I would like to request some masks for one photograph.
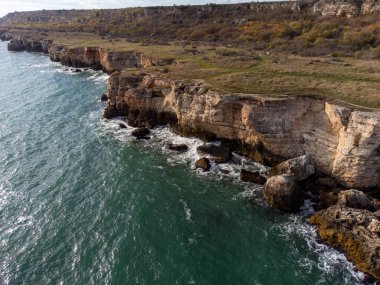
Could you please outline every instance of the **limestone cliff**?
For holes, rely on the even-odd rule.
[[[35,38],[16,33],[5,32],[1,36],[1,40],[11,41],[8,44],[8,50],[13,51],[18,51],[41,52],[48,53],[52,61],[61,63],[67,66],[78,67],[86,67],[91,68],[109,73],[127,68],[139,68],[144,67],[168,65],[174,63],[173,59],[167,58],[161,59],[145,55],[141,52],[129,51],[119,51],[104,49],[96,47],[71,47],[58,44],[52,40],[44,38]]]
[[[229,142],[234,149],[266,163],[279,161],[307,154],[314,158],[317,173],[332,176],[345,186],[359,188],[380,188],[380,112],[371,112],[357,111],[321,100],[305,97],[274,97],[226,93],[212,90],[201,81],[189,83],[175,81],[149,74],[130,75],[117,72],[111,75],[108,85],[109,104],[105,112],[106,117],[121,115],[126,116],[133,125],[145,125],[152,126],[163,123],[170,123],[177,132],[186,135],[193,135],[221,139]]]

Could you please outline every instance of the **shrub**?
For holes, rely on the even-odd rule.
[[[372,57],[375,59],[380,59],[380,46],[377,47],[373,49],[372,50]]]

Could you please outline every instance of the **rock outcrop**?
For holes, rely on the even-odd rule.
[[[338,194],[338,196],[337,203],[352,208],[369,210],[370,209],[374,209],[374,205],[372,203],[371,199],[364,193],[360,191],[353,189],[349,190],[343,191]]]
[[[143,53],[134,51],[119,51],[94,47],[70,47],[58,44],[52,40],[41,37],[30,37],[24,33],[10,32],[4,32],[1,36],[1,41],[9,40],[8,46],[8,50],[13,51],[41,52],[49,54],[51,60],[55,62],[59,62],[66,66],[81,68],[91,68],[95,70],[102,70],[107,73],[111,73],[115,71],[119,71],[128,68],[138,68],[154,66],[164,66],[174,64],[174,59],[170,58],[160,58],[144,55]]]
[[[232,156],[230,149],[231,148],[221,145],[205,144],[198,147],[197,148],[197,152],[201,154],[210,156],[211,159],[217,163],[224,163],[228,161]]]
[[[171,64],[175,61],[172,59],[161,59],[148,56],[145,55],[140,52],[130,51],[117,51],[95,47],[69,47],[52,44],[48,52],[52,61],[59,62],[66,66],[81,67],[89,67],[96,70],[103,70],[104,72],[111,73],[115,71],[119,71],[126,68],[137,68],[153,66],[162,66]]]
[[[262,185],[266,183],[267,179],[267,178],[261,175],[258,171],[254,172],[243,169],[242,169],[240,173],[240,180],[244,182],[248,182],[257,184]]]
[[[179,152],[183,152],[188,150],[188,146],[185,144],[177,144],[171,143],[167,145],[167,147],[170,151],[171,150]]]
[[[320,237],[328,244],[344,251],[349,260],[353,262],[357,267],[360,270],[379,280],[380,280],[380,222],[378,217],[373,213],[367,210],[350,208],[343,204],[337,204],[325,210],[320,211],[310,218],[311,223],[317,226]]]
[[[11,51],[21,51],[36,52],[40,52],[47,53],[50,45],[51,45],[52,41],[51,40],[41,39],[24,38],[20,36],[16,36],[4,35],[5,36],[1,39],[4,40],[11,40],[8,44],[8,50]]]
[[[231,150],[248,156],[264,164],[272,164],[296,157],[306,155],[313,158],[316,174],[334,178],[340,184],[348,188],[378,189],[380,184],[380,112],[376,111],[370,112],[355,110],[325,101],[311,98],[286,96],[273,98],[265,96],[227,93],[213,90],[201,81],[187,82],[170,80],[165,77],[142,73],[134,75],[114,72],[109,79],[108,88],[109,100],[105,115],[107,117],[120,115],[128,117],[129,123],[135,126],[153,126],[159,124],[170,124],[176,132],[182,135],[193,135],[207,139],[221,139],[230,146]]]

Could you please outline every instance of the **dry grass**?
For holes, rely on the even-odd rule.
[[[90,46],[121,51],[140,51],[147,55],[162,58],[170,57],[177,59],[177,64],[169,67],[168,76],[173,79],[202,79],[213,86],[213,88],[230,92],[242,93],[280,95],[288,94],[303,96],[315,96],[342,100],[349,103],[365,107],[380,109],[380,61],[376,60],[348,58],[318,57],[305,57],[280,53],[242,49],[217,45],[213,46],[197,46],[187,45],[181,42],[175,42],[165,45],[150,45],[128,42],[124,39],[111,40],[103,39],[96,35],[84,33],[69,33],[49,32],[47,37],[54,39],[59,43],[73,47],[82,46]],[[159,72],[163,68],[151,67],[146,71]],[[37,32],[34,36],[41,36]],[[135,68],[129,72],[136,72]]]

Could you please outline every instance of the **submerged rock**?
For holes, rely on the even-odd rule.
[[[138,139],[142,139],[146,138],[146,136],[150,134],[150,130],[147,128],[139,128],[132,131],[131,135],[137,138]]]
[[[224,163],[230,160],[232,156],[232,154],[229,147],[224,146],[220,145],[219,146],[211,144],[205,144],[198,147],[197,148],[197,152],[201,154],[208,155],[217,163]]]
[[[299,186],[291,175],[276,175],[278,176],[273,176],[268,179],[264,186],[263,193],[264,199],[273,207],[283,211],[289,212],[293,212],[298,211],[302,203],[303,194]]]
[[[189,150],[188,149],[188,146],[185,144],[179,144],[169,143],[167,146],[168,149],[171,150],[180,152],[185,151]]]
[[[264,185],[267,180],[266,178],[261,175],[258,171],[254,172],[249,171],[244,169],[242,169],[240,175],[240,177],[241,181],[245,182],[256,183],[254,184]]]
[[[278,175],[285,174],[293,176],[295,181],[300,181],[304,180],[310,176],[315,173],[314,163],[312,157],[308,155],[304,155],[296,158],[290,159],[275,166],[270,170],[269,175],[272,176]]]
[[[108,101],[108,96],[107,95],[103,93],[101,96],[101,101]]]
[[[204,171],[208,171],[209,170],[211,166],[210,162],[211,161],[207,158],[204,157],[200,159],[195,162],[195,164],[196,168],[200,168],[204,170]]]
[[[127,127],[124,123],[119,123],[119,128],[124,129],[128,128]]]
[[[310,218],[310,222],[317,226],[320,237],[328,244],[336,248],[343,250],[349,260],[353,262],[358,269],[366,273],[375,279],[380,280],[380,222],[378,216],[371,212],[363,209],[354,209],[342,204],[338,204],[318,212]]]

